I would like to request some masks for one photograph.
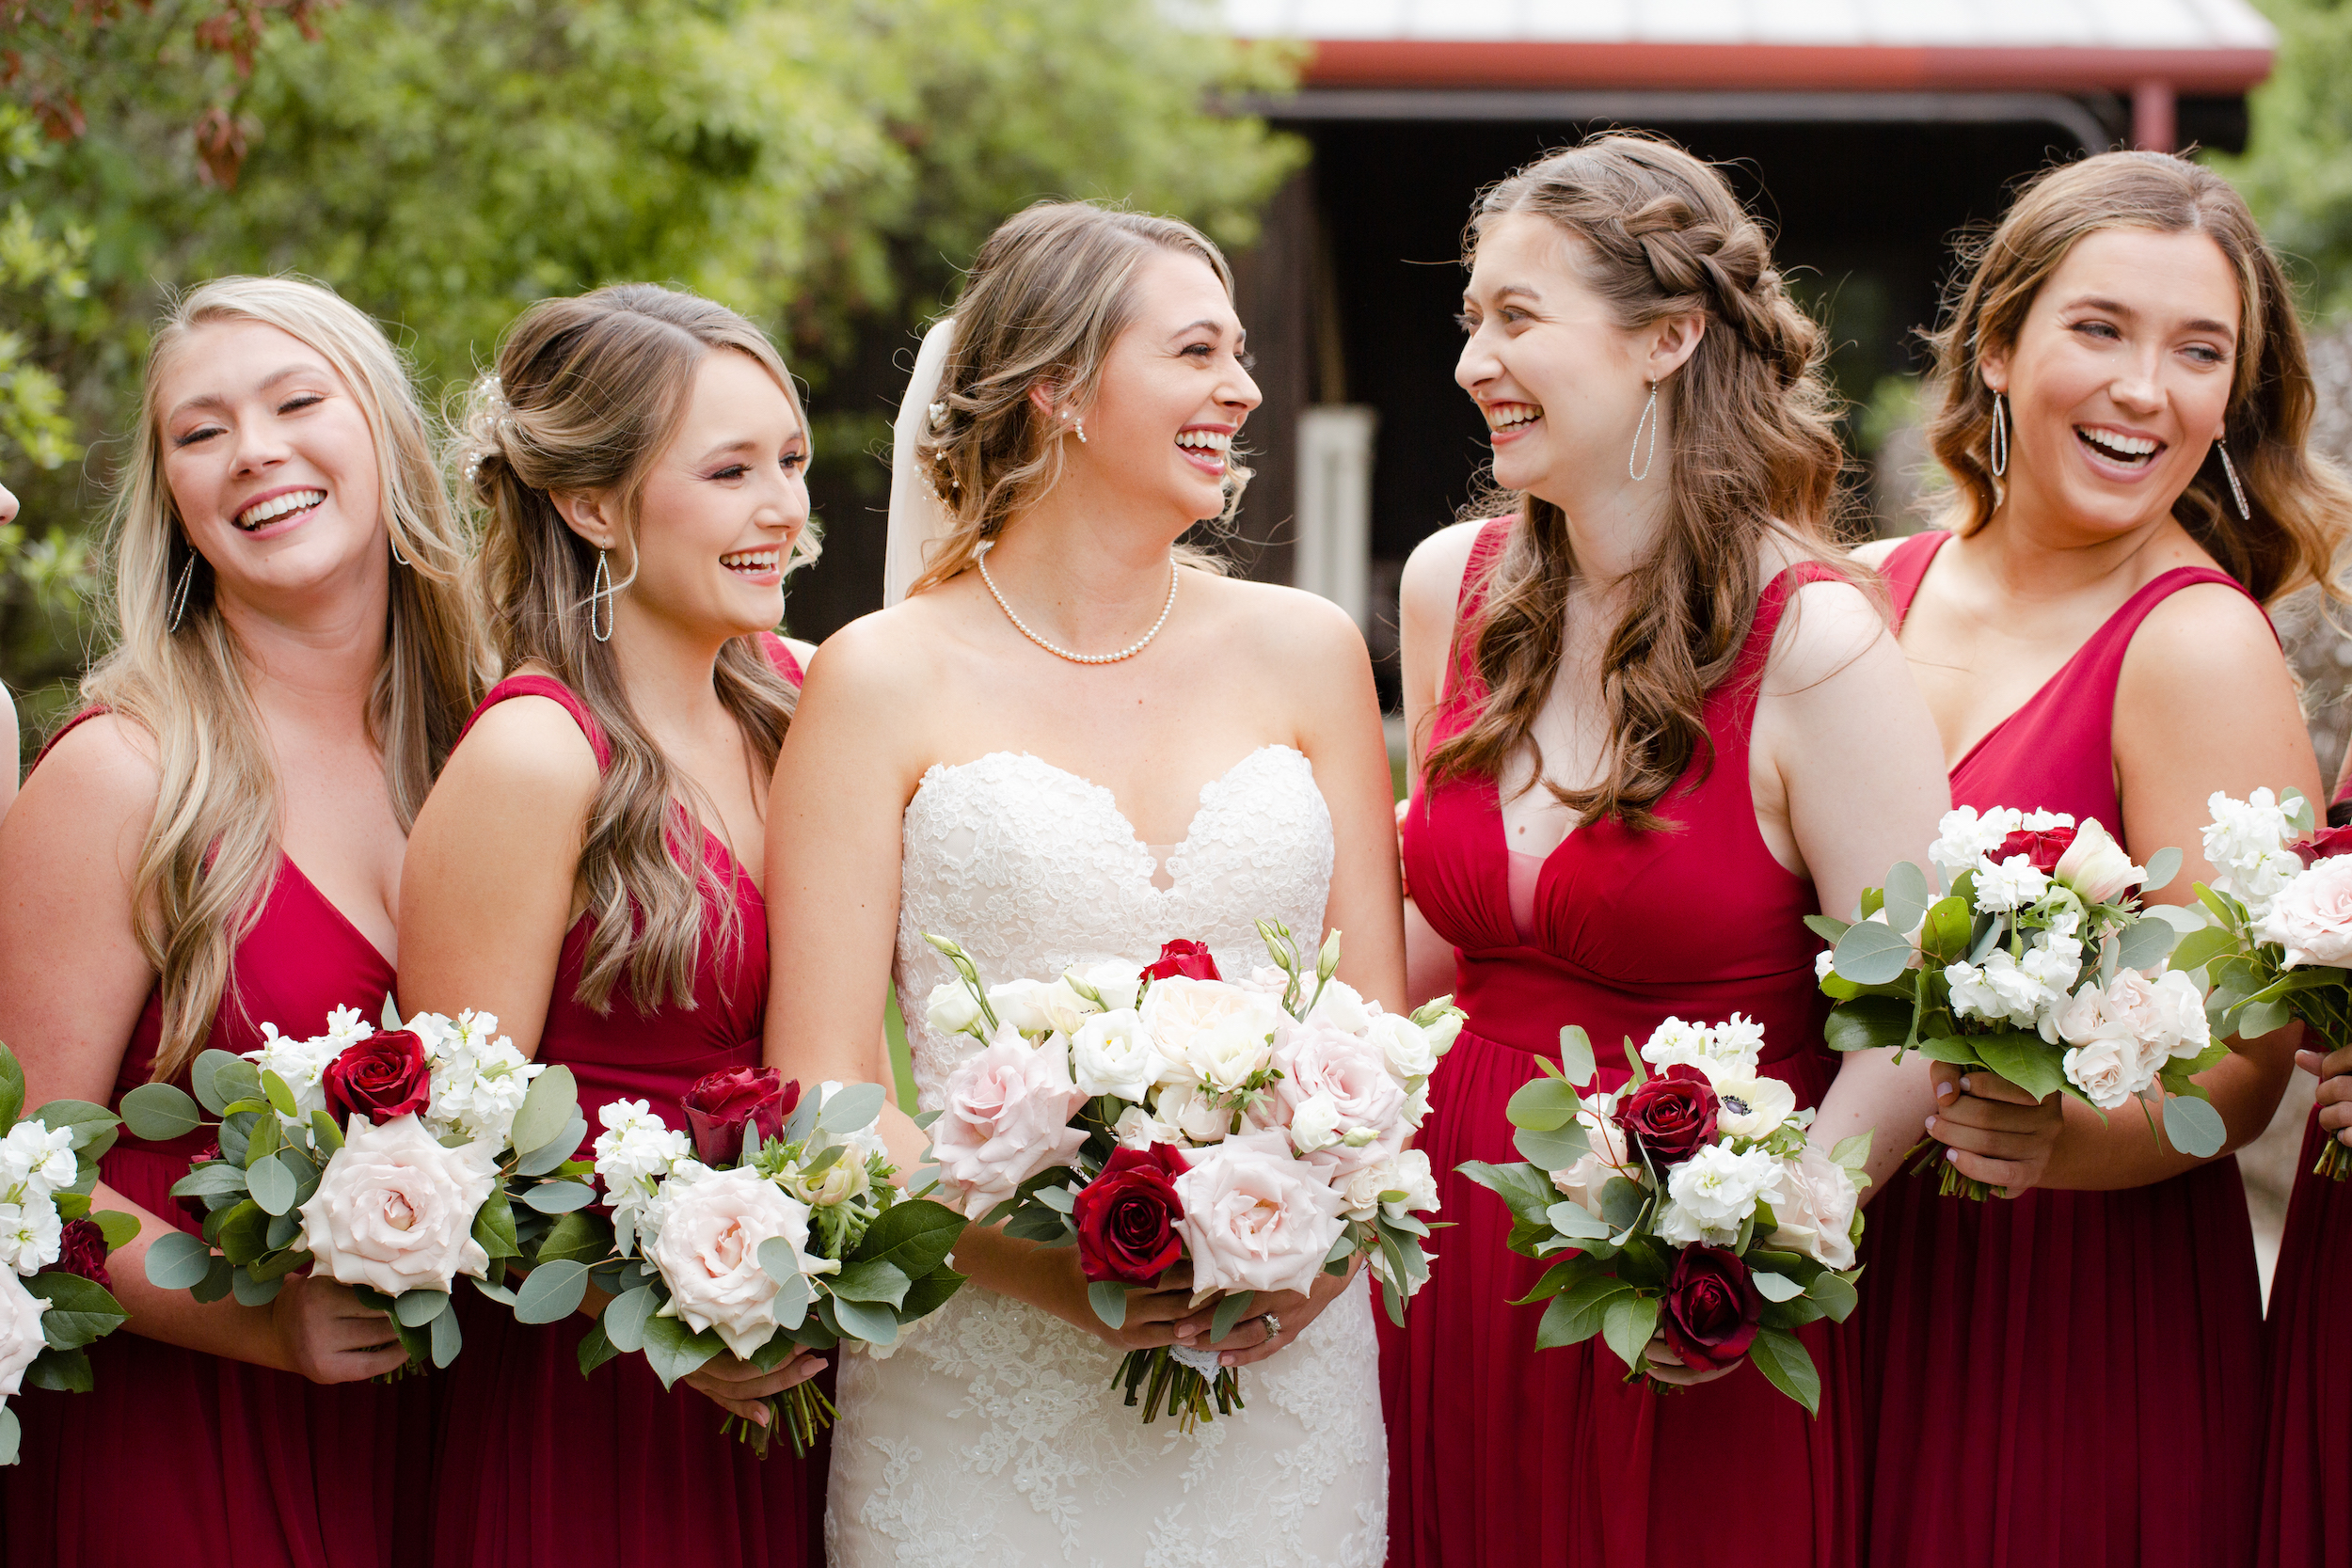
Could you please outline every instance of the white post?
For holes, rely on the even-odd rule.
[[[1300,414],[1298,429],[1298,531],[1295,585],[1328,598],[1345,610],[1361,627],[1369,627],[1368,582],[1372,476],[1377,412],[1369,406],[1330,404],[1308,406]]]

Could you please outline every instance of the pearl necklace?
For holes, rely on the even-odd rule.
[[[1172,610],[1177,590],[1178,571],[1172,556],[1170,562],[1170,582],[1168,598],[1158,619],[1139,640],[1119,652],[1100,655],[1087,655],[1071,652],[1055,644],[1025,625],[1014,611],[993,581],[986,566],[984,552],[975,562],[990,594],[1017,630],[1038,646],[1065,660],[1085,665],[1103,665],[1123,661],[1141,652],[1160,632]]]

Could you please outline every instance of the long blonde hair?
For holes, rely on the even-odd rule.
[[[807,431],[792,379],[768,337],[739,313],[692,294],[640,282],[532,305],[506,332],[494,372],[472,388],[453,454],[468,498],[485,519],[477,567],[494,644],[509,671],[527,662],[544,667],[584,701],[612,747],[590,813],[578,871],[593,923],[576,998],[601,1012],[623,979],[639,1011],[693,1004],[707,894],[720,911],[719,944],[741,941],[733,890],[720,888],[703,855],[700,818],[679,774],[632,710],[612,644],[592,634],[598,550],[569,527],[549,492],[606,491],[618,510],[633,563],[644,481],[683,420],[697,367],[714,350],[744,353],[771,373]],[[772,768],[797,697],[753,636],[726,642],[714,669],[715,687],[763,771]],[[813,528],[803,531],[785,566],[787,573],[817,555]]]
[[[1113,343],[1133,319],[1135,279],[1143,263],[1158,251],[1194,256],[1212,268],[1231,299],[1235,287],[1229,265],[1212,240],[1180,220],[1072,200],[1038,203],[1002,223],[982,245],[956,309],[956,330],[930,427],[915,448],[924,477],[952,517],[953,530],[935,543],[910,594],[941,584],[967,570],[1009,522],[1046,495],[1060,479],[1064,455],[1061,426],[1038,411],[1028,393],[1040,382],[1055,385],[1057,399],[1083,404],[1095,396]],[[1229,465],[1223,522],[1232,517],[1250,470]],[[1184,564],[1217,572],[1222,564],[1206,551],[1179,547]]]
[[[1703,314],[1708,325],[1688,362],[1655,388],[1676,450],[1660,453],[1668,505],[1660,542],[1632,573],[1625,613],[1609,637],[1601,669],[1611,746],[1606,777],[1589,790],[1545,785],[1586,824],[1610,816],[1645,832],[1666,826],[1653,809],[1694,763],[1712,764],[1703,704],[1737,663],[1765,587],[1759,555],[1768,537],[1843,576],[1829,532],[1842,457],[1823,373],[1824,334],[1788,294],[1765,233],[1713,168],[1662,139],[1610,135],[1552,153],[1500,182],[1480,199],[1470,229],[1470,251],[1486,225],[1507,214],[1540,215],[1578,241],[1574,263],[1629,332],[1678,315]],[[1483,621],[1459,629],[1488,694],[1470,725],[1437,747],[1426,763],[1430,781],[1471,773],[1499,780],[1522,746],[1536,753],[1533,779],[1545,777],[1532,731],[1560,669],[1567,598],[1576,565],[1566,517],[1559,507],[1535,496],[1499,493],[1474,511],[1521,518],[1489,580]]]
[[[174,304],[151,342],[142,389],[139,445],[117,483],[108,533],[113,646],[82,681],[83,701],[134,722],[154,738],[160,777],[158,801],[132,879],[137,942],[159,978],[164,1023],[152,1078],[174,1078],[204,1044],[223,1000],[234,1001],[234,948],[252,928],[279,867],[280,785],[235,635],[215,603],[213,569],[190,546],[164,473],[163,373],[199,328],[224,321],[255,321],[287,333],[321,355],[352,392],[373,439],[388,550],[393,550],[385,656],[369,693],[365,718],[401,828],[412,824],[476,697],[486,665],[462,582],[465,549],[436,461],[428,422],[399,355],[375,322],[323,286],[295,277],[228,277],[199,286]]]
[[[1927,427],[1931,447],[1956,482],[1947,527],[1964,536],[1990,522],[2004,491],[1988,460],[1994,398],[1979,369],[1986,348],[2012,348],[2035,296],[2077,244],[2092,233],[2112,230],[2205,234],[2220,249],[2236,279],[2241,298],[2237,351],[2224,428],[2252,519],[2238,517],[2218,454],[2210,455],[2173,507],[2173,515],[2230,575],[2265,604],[2314,581],[2328,598],[2342,600],[2332,565],[2352,513],[2352,485],[2306,445],[2316,396],[2291,287],[2241,195],[2217,173],[2185,159],[2155,151],[2116,151],[2090,156],[2048,171],[2026,185],[1994,229],[1965,250],[1963,271],[1931,342],[1940,404]]]

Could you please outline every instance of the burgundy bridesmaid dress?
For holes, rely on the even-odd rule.
[[[2261,1302],[2249,1221],[2236,1160],[2227,1157],[2160,1183],[2117,1192],[2029,1191],[2015,1200],[1938,1197],[1935,1176],[1899,1176],[1870,1207],[1860,1289],[1870,1418],[1871,1560],[1912,1568],[2221,1568],[2253,1561],[2262,1442]],[[1951,772],[1956,804],[2056,810],[2123,832],[2110,741],[2119,671],[2135,632],[2158,602],[2195,583],[2236,583],[2214,569],[2174,568],[2137,591],[2026,704],[1980,740]],[[1947,533],[1932,531],[1905,541],[1884,562],[1899,625]]]
[[[593,1563],[663,1564],[667,1568],[797,1568],[820,1561],[822,1452],[800,1461],[781,1438],[764,1461],[721,1430],[722,1408],[683,1384],[666,1391],[640,1354],[612,1358],[583,1379],[576,1355],[591,1321],[579,1313],[554,1325],[521,1325],[503,1308],[470,1291],[459,1292],[465,1349],[444,1376],[434,1487],[436,1562],[443,1568],[579,1568]],[[707,1072],[760,1065],[770,966],[763,895],[715,834],[705,833],[706,863],[736,899],[739,942],[706,942],[692,1005],[643,1013],[619,986],[602,1016],[575,999],[591,927],[586,915],[566,934],[537,1060],[571,1068],[593,1136],[601,1106],[622,1099],[646,1100],[672,1128],[686,1127],[682,1097]],[[605,766],[610,749],[596,721],[575,693],[548,676],[520,676],[499,683],[473,716],[511,697],[543,696],[574,716]],[[796,685],[800,671],[779,641],[769,651]],[[712,907],[705,929],[715,939],[719,912]]]
[[[2338,1568],[2352,1561],[2352,1338],[2344,1332],[2352,1298],[2352,1188],[2312,1172],[2326,1141],[2315,1106],[2309,1118],[2271,1289],[2265,1335],[2270,1402],[2265,1486],[2257,1561],[2284,1568]],[[2352,798],[2352,780],[2337,793],[2338,805]]]
[[[28,1390],[10,1403],[24,1426],[21,1464],[0,1470],[0,1515],[8,1564],[90,1568],[349,1568],[419,1559],[424,1515],[412,1490],[429,1416],[424,1378],[322,1386],[301,1378],[141,1338],[127,1326],[90,1348],[96,1389],[76,1395]],[[393,967],[291,862],[283,856],[254,927],[234,950],[232,975],[206,1045],[239,1053],[261,1048],[262,1022],[298,1037],[325,1033],[332,1009],[350,1006],[373,1022],[394,986]],[[147,1144],[125,1133],[102,1160],[102,1179],[129,1200],[195,1234],[201,1227],[167,1192],[211,1136],[203,1130],[169,1143]],[[162,1037],[161,990],[151,993],[124,1052],[113,1100],[147,1081]]]
[[[1628,1386],[1620,1362],[1597,1341],[1537,1352],[1533,1344],[1544,1304],[1518,1306],[1542,1270],[1504,1246],[1512,1218],[1497,1196],[1454,1173],[1463,1161],[1517,1162],[1504,1105],[1570,1022],[1586,1027],[1597,1048],[1599,1086],[1616,1090],[1629,1076],[1618,1042],[1642,1043],[1668,1015],[1715,1024],[1740,1011],[1765,1025],[1764,1070],[1792,1085],[1801,1105],[1818,1105],[1836,1068],[1823,1042],[1813,959],[1820,945],[1801,921],[1819,907],[1811,884],[1775,862],[1756,828],[1747,751],[1760,677],[1788,597],[1818,569],[1799,566],[1768,585],[1735,671],[1705,702],[1713,765],[1697,764],[1657,808],[1679,831],[1643,834],[1611,820],[1576,828],[1537,870],[1531,907],[1516,916],[1497,785],[1488,779],[1457,779],[1422,791],[1406,819],[1404,854],[1419,910],[1456,949],[1457,993],[1469,1023],[1433,1080],[1432,1113],[1417,1140],[1438,1173],[1444,1221],[1431,1279],[1395,1331],[1383,1317],[1381,1371],[1391,1463],[1391,1563],[1404,1568],[1619,1568],[1623,1565],[1843,1565],[1854,1561],[1860,1525],[1851,1399],[1859,1375],[1851,1332],[1817,1323],[1802,1335],[1822,1375],[1821,1415],[1812,1419],[1746,1363],[1720,1381],[1665,1396]],[[1514,523],[1504,518],[1483,529],[1465,573],[1453,672],[1434,733],[1441,740],[1469,723],[1485,693],[1468,653],[1487,578]]]

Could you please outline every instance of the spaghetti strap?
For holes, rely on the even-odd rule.
[[[1464,568],[1454,626],[1450,677],[1439,709],[1461,705],[1475,707],[1484,698],[1484,683],[1477,673],[1474,650],[1478,623],[1483,619],[1487,588],[1518,517],[1515,515],[1489,520],[1481,527]]]
[[[56,746],[71,732],[87,721],[111,711],[104,705],[93,705],[81,710],[51,735],[37,753],[31,768],[36,769]]]
[[[467,721],[458,738],[460,745],[481,717],[498,704],[514,698],[530,696],[544,697],[558,704],[571,716],[592,746],[600,770],[610,765],[612,751],[608,738],[581,698],[562,682],[548,675],[531,674],[509,677],[493,686]]]

